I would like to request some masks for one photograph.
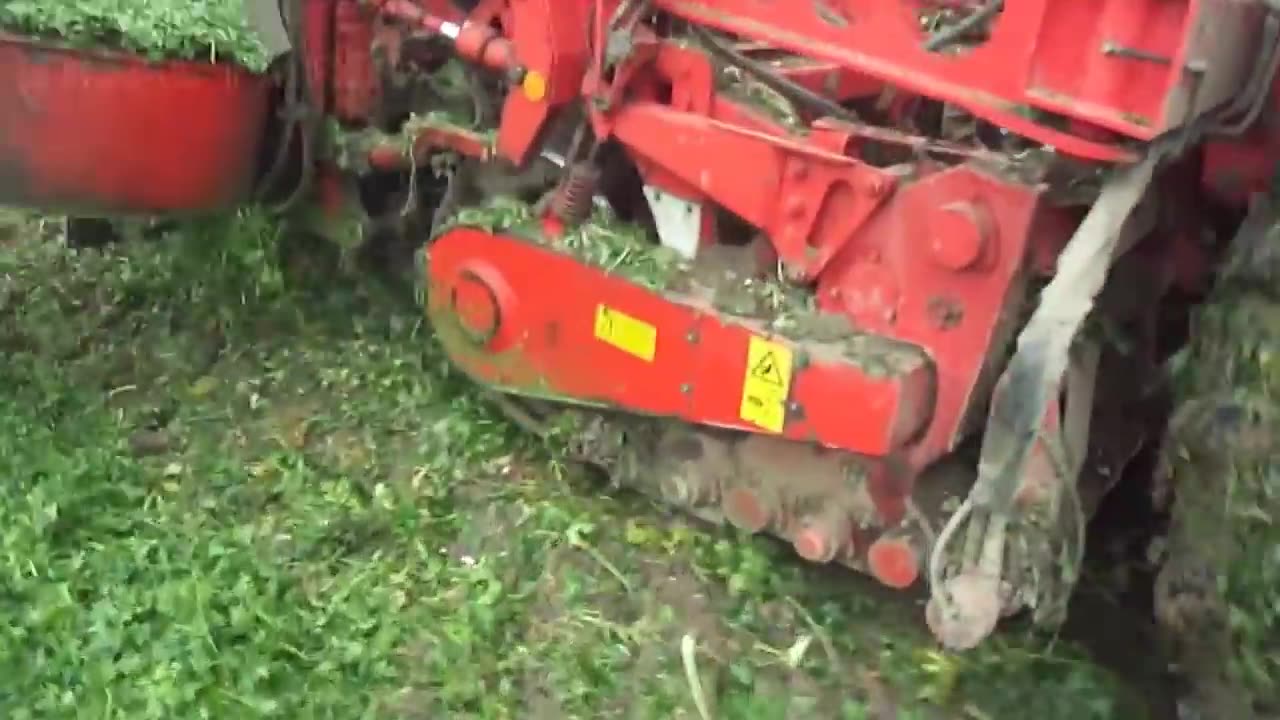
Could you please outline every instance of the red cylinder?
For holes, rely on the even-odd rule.
[[[234,66],[189,62],[154,63],[124,53],[81,50],[0,34],[0,203],[84,214],[196,212],[230,208],[251,198],[269,109],[271,80]]]

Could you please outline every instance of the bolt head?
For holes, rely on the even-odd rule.
[[[956,272],[972,269],[981,262],[989,244],[990,222],[982,208],[970,203],[954,203],[940,208],[933,212],[929,224],[931,256],[940,267]]]

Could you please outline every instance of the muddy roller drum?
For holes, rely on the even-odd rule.
[[[0,204],[67,212],[159,214],[212,211],[240,204],[251,196],[269,108],[271,81],[235,66],[190,62],[153,62],[123,53],[80,50],[0,33]]]

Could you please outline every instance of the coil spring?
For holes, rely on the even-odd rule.
[[[593,163],[576,163],[569,169],[561,185],[551,202],[551,211],[555,216],[568,225],[577,225],[590,218],[595,193],[599,178],[599,172]]]

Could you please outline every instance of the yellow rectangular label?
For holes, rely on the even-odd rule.
[[[740,419],[775,433],[781,433],[785,425],[786,415],[786,405],[792,377],[793,351],[784,345],[753,336],[749,343],[740,410]]]
[[[601,303],[596,310],[594,329],[594,334],[597,339],[647,362],[653,362],[656,352],[657,328],[652,325]]]

